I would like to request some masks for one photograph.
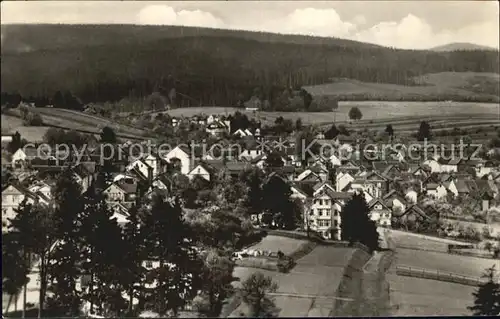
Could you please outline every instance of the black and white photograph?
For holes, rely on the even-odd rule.
[[[50,1],[1,1],[1,42],[2,318],[112,318],[361,317],[500,316],[500,103],[499,2],[493,1]]]

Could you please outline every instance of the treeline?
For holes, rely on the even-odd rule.
[[[349,78],[367,82],[390,83],[405,85],[415,85],[413,78],[424,74],[440,72],[499,72],[499,57],[496,51],[471,51],[441,52],[398,50],[389,48],[340,45],[302,45],[286,43],[268,43],[231,37],[198,37],[194,36],[143,42],[134,37],[127,43],[86,47],[70,47],[66,49],[36,51],[21,53],[4,53],[1,60],[2,74],[1,91],[44,99],[55,95],[56,91],[69,92],[84,103],[94,102],[117,101],[125,97],[143,97],[160,90],[165,97],[175,88],[175,102],[180,106],[221,105],[234,106],[251,98],[256,87],[260,90],[264,100],[268,100],[274,109],[273,103],[282,93],[285,88],[299,89],[305,85],[314,85],[327,82],[332,78]]]

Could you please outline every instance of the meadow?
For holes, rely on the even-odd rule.
[[[325,316],[332,310],[334,297],[343,275],[344,269],[355,250],[351,248],[340,248],[328,246],[317,246],[313,251],[297,261],[297,265],[288,273],[281,273],[268,270],[255,269],[243,267],[236,267],[232,275],[240,280],[233,283],[237,287],[241,287],[241,283],[253,273],[260,272],[271,277],[278,285],[278,290],[273,296],[277,306],[280,310],[280,316],[307,316],[310,311],[317,312],[325,312]],[[266,241],[267,236],[261,243],[251,247],[266,247],[266,249],[276,249],[278,243],[282,245],[280,249],[284,252],[289,247],[296,247],[301,241],[284,237],[273,236]],[[247,311],[246,306],[242,304],[232,312],[232,317]]]
[[[390,285],[390,294],[393,316],[434,316],[438,315],[447,316],[453,316],[472,315],[467,306],[473,305],[473,298],[472,294],[476,288],[459,284],[410,277],[400,276],[393,274],[387,274],[387,279]]]

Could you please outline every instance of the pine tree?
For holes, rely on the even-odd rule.
[[[370,210],[362,194],[356,193],[345,205],[341,212],[341,235],[342,239],[350,242],[351,243],[359,242],[367,246],[372,251],[379,248],[379,237],[375,222],[370,219],[369,214]]]
[[[122,266],[120,270],[121,285],[129,297],[128,304],[128,316],[133,316],[133,298],[140,298],[140,289],[144,280],[145,268],[141,265],[144,259],[144,243],[140,228],[140,220],[138,212],[138,208],[135,206],[129,210],[129,215],[123,231],[122,249],[123,255],[123,259]]]
[[[80,311],[82,290],[78,287],[77,283],[80,279],[81,274],[82,256],[82,244],[79,230],[82,223],[81,219],[83,208],[83,203],[81,195],[81,188],[77,183],[71,170],[69,169],[63,172],[56,183],[53,193],[55,204],[55,209],[53,218],[54,226],[54,233],[55,237],[58,241],[52,253],[51,264],[49,268],[49,279],[50,285],[49,290],[52,294],[48,301],[48,307],[56,313],[62,316],[77,316]]]
[[[35,263],[38,263],[40,284],[39,295],[39,317],[41,317],[43,312],[47,282],[47,271],[50,248],[54,240],[53,231],[52,216],[50,208],[45,206],[27,204],[26,200],[21,203],[14,218],[10,220],[10,233],[18,239],[18,243],[21,247],[21,251],[25,252],[27,267],[29,267]],[[31,260],[32,255],[37,260]]]
[[[496,273],[495,264],[493,266],[487,269],[483,277],[488,279],[488,281],[480,285],[478,289],[473,293],[474,298],[475,298],[473,306],[467,308],[472,311],[474,315],[487,315],[496,316],[500,315],[500,284],[496,279]]]
[[[87,276],[90,276],[90,284],[86,293],[82,298],[90,303],[93,312],[93,304],[97,306],[101,313],[109,315],[118,316],[126,307],[125,301],[121,295],[122,290],[120,284],[120,270],[122,266],[122,261],[123,255],[120,249],[122,246],[121,230],[114,218],[112,219],[113,212],[109,208],[102,193],[97,193],[91,188],[84,200],[84,209],[82,219],[82,224],[80,230],[80,236],[84,243],[82,246],[83,254],[86,260],[82,265],[83,270]]]
[[[9,299],[4,312],[7,313],[13,300],[17,303],[17,297],[23,286],[27,283],[29,270],[26,261],[20,242],[16,233],[9,232],[2,235],[2,292],[9,294]]]
[[[151,209],[146,215],[141,226],[144,235],[147,258],[157,260],[160,266],[147,274],[149,280],[155,284],[147,296],[148,303],[151,308],[163,316],[172,311],[174,315],[196,295],[200,282],[201,263],[194,248],[194,236],[182,217],[182,209],[178,200],[172,202],[166,201],[159,197],[154,197]]]

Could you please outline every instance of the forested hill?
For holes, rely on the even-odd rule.
[[[84,102],[111,101],[129,96],[140,97],[161,89],[167,92],[172,88],[199,104],[212,105],[231,105],[254,94],[256,87],[268,100],[285,87],[298,87],[326,83],[332,78],[348,78],[366,82],[392,83],[406,85],[414,85],[413,78],[424,74],[442,72],[478,72],[499,73],[499,52],[485,51],[442,52],[399,50],[344,40],[263,34],[247,32],[194,28],[121,26],[94,26],[44,25],[16,26],[8,25],[3,37],[1,64],[1,92],[18,92],[24,96],[28,95],[50,97],[57,91],[70,91]]]

